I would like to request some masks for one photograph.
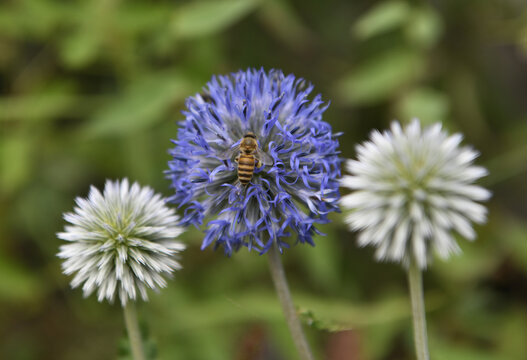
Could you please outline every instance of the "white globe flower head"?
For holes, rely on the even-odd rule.
[[[77,198],[74,213],[66,213],[63,218],[72,225],[65,226],[65,231],[57,234],[58,238],[70,242],[61,246],[58,256],[63,259],[63,272],[67,275],[75,273],[71,284],[74,289],[82,284],[84,296],[88,296],[96,290],[99,302],[106,299],[112,303],[117,293],[123,306],[130,300],[135,300],[138,292],[147,301],[147,288],[155,289],[167,286],[163,275],[170,275],[181,267],[175,256],[186,247],[175,239],[183,232],[182,228],[176,225],[178,218],[173,209],[167,207],[161,196],[148,187],[141,187],[136,183],[130,186],[128,180],[119,181],[106,181],[104,193],[92,186],[88,198]]]
[[[391,131],[372,131],[369,141],[357,146],[358,160],[347,160],[346,167],[351,176],[344,176],[341,181],[342,186],[354,190],[351,194],[344,196],[341,201],[342,208],[351,210],[345,219],[352,229],[359,232],[358,241],[360,246],[372,245],[377,247],[376,259],[400,262],[408,265],[412,258],[421,269],[426,268],[434,251],[444,260],[454,253],[458,253],[460,249],[452,233],[456,232],[469,240],[474,240],[476,235],[470,222],[482,224],[486,221],[486,208],[477,202],[488,200],[491,195],[489,191],[472,183],[488,173],[485,168],[473,165],[473,161],[479,154],[469,146],[461,146],[462,134],[447,135],[439,122],[422,131],[419,120],[415,119],[404,128],[395,120],[391,125]]]

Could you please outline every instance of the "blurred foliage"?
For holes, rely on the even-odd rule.
[[[446,263],[437,261],[425,275],[431,351],[434,359],[521,360],[527,358],[527,142],[527,10],[524,2],[516,0],[465,1],[445,0],[422,2],[399,0],[382,1],[250,0],[156,1],[142,0],[4,0],[0,10],[0,359],[128,359],[129,354],[119,306],[83,299],[80,290],[71,291],[55,255],[60,244],[55,235],[64,225],[60,215],[72,208],[74,196],[86,196],[90,183],[100,187],[106,178],[130,177],[167,195],[171,193],[163,173],[185,97],[196,93],[212,75],[250,67],[279,68],[310,80],[331,104],[325,119],[344,134],[341,140],[343,157],[354,157],[354,144],[365,139],[372,128],[385,128],[393,117],[405,121],[417,116],[427,123],[442,121],[451,131],[460,131],[482,154],[479,161],[491,171],[483,183],[493,191],[488,225],[478,227],[479,237],[475,243],[461,242],[464,254]],[[201,233],[191,229],[184,237],[189,246],[183,257],[184,268],[161,294],[152,294],[150,301],[139,308],[149,353],[160,359],[296,359],[295,353],[270,282],[265,257],[243,251],[228,259],[210,249],[199,251]],[[329,349],[339,331],[347,335],[339,359],[410,359],[413,353],[405,275],[398,265],[373,263],[371,249],[358,249],[339,215],[321,229],[328,235],[317,239],[317,247],[298,246],[284,257],[292,290],[319,358],[333,359]]]

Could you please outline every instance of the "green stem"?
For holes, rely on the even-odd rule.
[[[137,319],[136,309],[134,303],[129,300],[123,308],[124,316],[130,344],[133,357],[134,360],[146,360],[144,353],[142,341]]]
[[[414,260],[412,258],[408,272],[408,278],[410,293],[412,312],[414,332],[414,336],[416,355],[418,360],[429,360],[428,343],[427,337],[425,309],[423,295],[422,274],[420,269]]]
[[[313,360],[314,358],[312,354],[303,331],[293,303],[285,275],[280,253],[275,243],[269,250],[268,255],[271,275],[280,301],[283,309],[284,314],[296,347],[302,360]]]

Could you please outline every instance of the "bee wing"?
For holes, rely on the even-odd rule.
[[[224,160],[233,160],[239,153],[239,142],[234,144],[231,147],[225,150],[218,153],[218,157]]]
[[[256,158],[261,161],[264,165],[268,166],[272,166],[274,163],[274,161],[272,157],[265,152],[258,148],[255,155],[256,155]]]

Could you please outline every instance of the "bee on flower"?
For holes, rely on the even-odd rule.
[[[317,95],[310,99],[313,87],[304,81],[276,70],[269,71],[249,69],[225,76],[213,77],[202,93],[188,98],[186,102],[185,119],[179,123],[178,135],[170,152],[172,156],[167,174],[174,192],[169,201],[182,208],[182,225],[200,225],[207,222],[202,248],[214,244],[215,248],[222,247],[228,256],[244,246],[265,254],[274,243],[282,250],[295,242],[314,244],[313,235],[317,233],[316,224],[325,223],[329,213],[338,210],[340,165],[337,135],[321,117],[328,105]]]

